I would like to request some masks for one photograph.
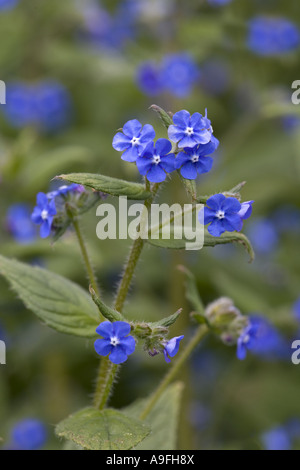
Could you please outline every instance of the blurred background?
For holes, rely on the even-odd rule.
[[[233,348],[227,348],[211,337],[197,350],[181,378],[186,384],[181,415],[178,449],[259,449],[300,448],[300,368],[291,363],[291,342],[300,337],[300,269],[299,265],[300,203],[300,107],[291,103],[293,81],[299,79],[300,21],[298,0],[137,0],[0,0],[0,79],[6,83],[6,104],[0,104],[0,254],[42,266],[87,287],[78,246],[71,230],[53,246],[50,239],[42,240],[30,219],[37,192],[52,189],[55,175],[70,172],[94,172],[140,182],[136,166],[122,161],[112,146],[113,135],[127,120],[135,118],[154,126],[158,137],[165,137],[165,130],[149,106],[154,103],[173,112],[183,109],[204,114],[206,107],[220,144],[211,173],[197,177],[198,193],[204,195],[227,190],[246,179],[242,200],[255,200],[253,215],[243,226],[256,251],[256,260],[250,265],[242,247],[230,245],[193,252],[166,251],[148,246],[143,254],[125,311],[129,318],[157,320],[183,307],[185,313],[170,333],[191,335],[193,327],[188,318],[191,307],[185,297],[184,276],[176,267],[180,264],[188,267],[196,277],[198,289],[206,304],[221,296],[230,296],[242,313],[265,318],[266,339],[260,349],[240,363]],[[54,425],[70,413],[89,404],[99,360],[90,341],[62,335],[47,328],[17,300],[2,278],[0,284],[0,338],[7,344],[7,364],[0,367],[0,445],[20,448],[20,425],[30,418],[40,427],[33,448],[59,449],[63,445],[54,436]],[[97,240],[96,219],[94,209],[83,218],[84,231],[105,299],[111,302],[131,241]],[[111,404],[119,408],[149,393],[168,368],[161,355],[151,358],[140,349],[124,365]],[[186,194],[175,174],[159,196],[164,201],[185,202]]]

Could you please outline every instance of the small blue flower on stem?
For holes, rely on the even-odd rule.
[[[247,354],[247,350],[251,349],[256,339],[257,331],[257,325],[250,324],[242,333],[238,339],[237,346],[237,356],[239,360],[243,360],[245,359]]]
[[[181,336],[172,338],[172,339],[167,342],[164,346],[164,356],[167,363],[170,363],[171,361],[170,357],[171,358],[175,356],[178,353],[180,342],[184,337],[184,335]]]
[[[114,136],[113,143],[113,148],[119,151],[124,152],[121,158],[126,161],[131,162],[135,162],[137,158],[141,155],[148,143],[152,141],[155,137],[155,132],[153,127],[149,124],[147,124],[143,127],[141,123],[135,119],[127,122],[123,127],[123,132],[119,132]]]
[[[128,336],[131,330],[130,324],[122,321],[117,321],[112,323],[106,320],[97,327],[96,332],[104,339],[97,339],[94,344],[95,349],[97,353],[102,356],[106,356],[110,353],[109,360],[115,364],[120,364],[126,361],[128,356],[134,352],[135,348],[135,341],[132,336]]]
[[[16,242],[23,244],[32,243],[36,238],[36,229],[32,222],[30,218],[31,212],[30,206],[26,204],[22,203],[11,205],[8,211],[6,217],[6,225],[8,230],[12,235]]]
[[[145,62],[140,65],[137,71],[136,81],[141,91],[150,96],[154,96],[160,94],[163,90],[163,84],[161,78],[160,71],[156,64],[151,62]]]
[[[43,423],[36,419],[25,419],[14,426],[12,433],[12,447],[16,449],[23,450],[36,450],[40,448],[45,444],[47,437],[47,432],[45,427]]]
[[[172,144],[166,139],[162,138],[157,140],[156,145],[152,142],[149,143],[140,157],[136,160],[136,164],[139,171],[141,175],[146,176],[149,181],[157,183],[164,181],[166,179],[167,173],[174,171],[175,155],[170,152],[172,148]]]
[[[211,154],[218,148],[219,142],[216,138],[212,136],[212,141],[207,144],[202,145],[198,145],[193,148],[184,148],[184,152],[179,152],[175,161],[175,165],[176,169],[180,169],[180,173],[184,178],[192,180],[196,179],[197,174],[208,173],[211,169],[213,164],[213,160],[211,157],[207,157],[207,155]]]
[[[174,125],[169,125],[168,134],[171,141],[178,143],[178,148],[186,148],[184,147],[192,148],[199,144],[208,144],[211,140],[213,131],[210,122],[207,117],[207,114],[203,117],[200,113],[196,112],[191,116],[189,112],[185,110],[183,110],[174,114],[173,119]]]
[[[51,228],[54,217],[57,213],[55,205],[54,198],[49,201],[47,195],[41,192],[37,194],[37,206],[35,207],[31,216],[31,220],[37,225],[41,225],[40,230],[40,237],[44,238],[48,237],[51,231]]]
[[[226,231],[232,232],[233,231],[241,231],[243,224],[243,220],[250,217],[252,205],[253,201],[249,201],[242,204],[234,197],[226,197],[222,194],[218,194],[211,197],[207,200],[207,207],[206,207],[199,212],[199,220],[201,224],[204,209],[204,225],[210,224],[207,231],[212,235],[217,237]]]

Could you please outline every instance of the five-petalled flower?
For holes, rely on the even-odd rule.
[[[174,125],[170,125],[168,129],[168,133],[170,140],[178,144],[178,148],[186,148],[184,147],[192,148],[199,144],[206,144],[210,142],[212,137],[212,129],[210,120],[207,117],[207,111],[204,117],[198,111],[191,116],[189,112],[185,110],[182,110],[174,114],[173,121]]]
[[[31,220],[36,224],[41,226],[40,229],[40,237],[44,238],[48,237],[51,231],[52,224],[54,217],[57,213],[55,204],[54,199],[49,200],[45,193],[41,192],[37,194],[37,204],[33,211],[31,216]]]
[[[197,174],[207,173],[211,170],[213,163],[213,158],[206,156],[211,154],[218,148],[219,142],[213,135],[212,140],[208,143],[203,145],[201,144],[197,145],[193,148],[184,148],[184,151],[179,152],[175,161],[175,165],[176,169],[180,169],[180,172],[183,177],[187,179],[192,180],[196,179]]]
[[[155,132],[153,127],[149,124],[144,125],[144,128],[138,120],[134,119],[127,122],[123,127],[123,132],[119,132],[114,136],[113,141],[113,148],[119,151],[125,152],[121,155],[121,159],[130,162],[135,162],[137,158],[141,155],[148,143],[152,141],[155,137]]]
[[[141,175],[146,176],[149,181],[157,183],[161,182],[165,180],[168,172],[169,173],[175,169],[174,165],[175,161],[175,155],[171,153],[172,145],[169,140],[162,138],[157,140],[156,145],[154,142],[150,142],[145,149],[141,156],[137,158],[136,163],[138,169]]]
[[[100,339],[97,339],[94,344],[95,349],[97,353],[102,356],[106,356],[110,353],[109,360],[115,364],[120,364],[126,361],[128,356],[134,352],[135,348],[135,341],[132,336],[128,336],[131,330],[131,326],[127,322],[119,321],[114,322],[104,321],[97,327],[96,332],[104,338]]]
[[[184,335],[181,336],[172,338],[172,339],[167,342],[164,346],[164,355],[166,362],[170,363],[171,361],[170,357],[171,358],[175,356],[178,353],[180,342],[184,337]]]

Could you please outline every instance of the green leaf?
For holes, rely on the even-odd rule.
[[[151,328],[160,327],[169,327],[174,324],[179,317],[182,311],[182,309],[179,309],[178,311],[171,315],[159,321],[150,323],[149,324]]]
[[[122,314],[115,310],[109,307],[99,298],[97,296],[93,288],[92,289],[91,285],[89,289],[93,300],[99,311],[105,318],[111,322],[120,321],[126,321]]]
[[[151,429],[148,425],[119,411],[111,409],[107,409],[100,411],[94,408],[90,407],[79,411],[70,416],[57,425],[55,432],[59,437],[63,437],[74,442],[78,445],[90,450],[128,450],[133,448],[149,434]]]
[[[238,243],[243,245],[250,257],[250,263],[254,260],[255,255],[251,244],[248,238],[244,234],[237,232],[227,232],[223,234],[219,237],[214,237],[205,230],[204,239],[204,247],[212,247],[223,244],[234,243]],[[186,249],[186,244],[192,241],[187,239],[183,236],[181,239],[172,238],[172,233],[174,233],[173,227],[171,227],[171,235],[170,239],[147,239],[148,243],[154,246],[162,248],[175,249]]]
[[[151,427],[152,431],[150,435],[138,445],[135,448],[135,450],[176,450],[177,440],[177,434],[179,419],[180,404],[183,390],[183,384],[178,382],[169,386],[157,402],[148,416],[144,421]],[[122,411],[130,416],[137,417],[140,415],[149,400],[145,399],[143,400],[139,400],[124,409]]]
[[[43,321],[49,326],[60,332],[85,337],[96,337],[95,330],[99,323],[99,317],[97,309],[89,295],[80,287],[72,282],[58,275],[41,268],[28,265],[4,257],[0,255],[0,272],[9,282],[14,290],[25,304],[27,308],[31,310]]]
[[[162,121],[164,125],[168,130],[169,126],[173,124],[173,121],[171,115],[165,111],[165,110],[155,104],[150,106],[150,109],[154,111],[158,114]]]
[[[102,175],[86,173],[70,173],[72,174],[60,175],[56,177],[73,183],[81,184],[89,187],[95,190],[110,194],[114,196],[127,196],[128,199],[139,200],[145,200],[151,196],[151,192],[145,190],[145,188],[142,184],[136,183],[128,182],[124,180],[114,178]]]

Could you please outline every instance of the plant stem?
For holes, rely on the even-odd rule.
[[[93,269],[83,237],[81,231],[78,221],[74,217],[73,221],[73,225],[75,230],[81,251],[83,259],[86,269],[90,283],[94,290],[98,297],[99,296],[100,296],[99,288],[98,287],[96,277]]]
[[[140,419],[143,420],[147,417],[169,384],[171,383],[187,360],[193,351],[199,343],[208,332],[208,328],[202,324],[197,330],[196,333],[190,342],[180,355],[156,390],[152,395],[149,400],[146,406],[140,415]]]

